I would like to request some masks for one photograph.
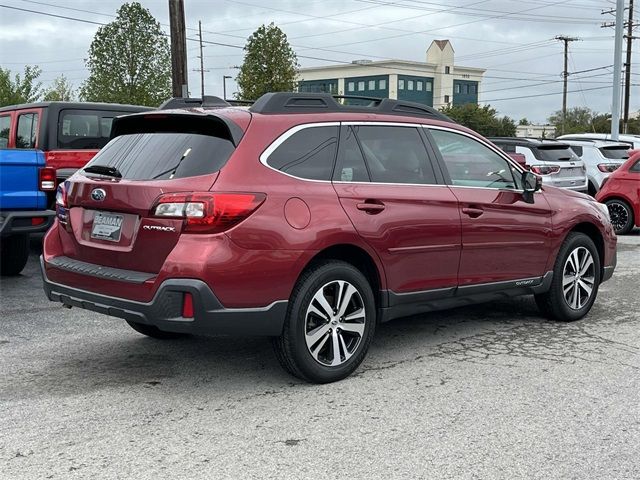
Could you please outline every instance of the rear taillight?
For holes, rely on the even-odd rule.
[[[611,173],[616,170],[619,166],[619,164],[616,164],[609,163],[605,164],[598,164],[598,169],[602,172],[607,173]]]
[[[236,225],[251,215],[264,201],[266,196],[260,193],[210,193],[176,193],[161,195],[156,201],[152,210],[152,216],[163,218],[184,218],[183,232],[196,233],[217,233],[227,230]]]
[[[67,208],[68,210],[67,192],[64,184],[60,184],[57,189],[56,196],[56,215],[58,219],[62,224],[66,225],[68,220],[68,215]]]
[[[44,167],[39,169],[39,189],[43,191],[52,191],[56,189],[56,169],[49,167]]]
[[[543,165],[545,166],[539,165],[541,166],[531,166],[530,170],[534,173],[538,174],[539,175],[548,175],[557,174],[561,169],[561,167],[557,165]]]

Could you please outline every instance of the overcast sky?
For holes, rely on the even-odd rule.
[[[550,113],[561,108],[562,44],[553,38],[559,34],[581,39],[570,44],[569,72],[580,72],[569,77],[568,107],[585,106],[599,112],[610,111],[614,38],[612,28],[601,28],[602,22],[613,22],[614,16],[600,13],[616,5],[612,0],[329,0],[184,0],[188,38],[196,38],[198,20],[202,20],[204,40],[215,44],[207,44],[204,51],[205,89],[207,94],[222,95],[222,75],[236,76],[244,55],[241,48],[250,34],[262,24],[273,22],[285,31],[302,67],[334,64],[359,59],[395,59],[425,61],[425,50],[433,39],[450,39],[456,52],[456,64],[486,68],[481,101],[489,103],[502,113],[517,119],[524,117],[534,121],[544,121]],[[99,23],[109,23],[122,2],[117,0],[0,0],[0,4],[33,12],[0,7],[0,66],[21,72],[25,64],[37,64],[44,70],[41,79],[45,84],[64,73],[77,88],[88,75],[84,63],[90,43],[99,25],[34,13],[39,12]],[[188,40],[189,86],[193,96],[199,96],[200,88],[198,42]],[[640,42],[634,42],[636,64],[632,69],[631,109],[636,112],[640,107],[640,69],[637,65]],[[168,33],[168,0],[140,0],[150,10]],[[228,93],[235,90],[234,80],[227,80]],[[639,10],[636,4],[635,19]]]

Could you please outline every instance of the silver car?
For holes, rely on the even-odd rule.
[[[600,188],[603,181],[625,161],[629,156],[630,145],[626,143],[600,140],[589,140],[585,139],[577,140],[569,140],[565,139],[563,142],[568,143],[573,151],[582,159],[585,164],[587,170],[588,184],[588,193],[594,196]]]
[[[567,143],[554,140],[511,137],[494,137],[489,139],[497,146],[508,153],[518,153],[524,155],[527,167],[533,172],[541,176],[544,184],[586,193],[588,192],[588,183],[585,164],[576,154]]]

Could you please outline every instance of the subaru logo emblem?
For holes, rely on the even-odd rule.
[[[97,188],[91,191],[91,198],[96,201],[103,201],[106,197],[106,191],[100,188]]]

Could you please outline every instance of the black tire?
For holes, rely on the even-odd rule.
[[[377,315],[372,288],[363,274],[351,264],[336,260],[330,260],[315,265],[302,274],[295,287],[290,300],[282,335],[273,339],[273,344],[276,355],[283,368],[293,375],[308,382],[319,383],[328,383],[346,378],[358,367],[366,355],[374,335]],[[357,293],[352,293],[344,304],[348,304],[349,311],[364,311],[364,317],[361,322],[350,323],[348,316],[325,319],[317,315],[312,315],[308,312],[315,297],[340,282],[344,282],[354,288]],[[330,329],[319,338],[317,345],[324,344],[324,348],[317,347],[316,359],[307,345],[308,324],[315,320],[318,324],[317,329]],[[326,351],[336,358],[333,345],[338,345],[338,360],[343,362],[332,366],[321,362],[325,360],[318,351]],[[345,326],[357,324],[362,333],[353,333]],[[350,289],[343,291],[343,299]],[[335,335],[335,339],[345,343],[333,343]],[[339,298],[334,305],[341,304]],[[349,345],[353,345],[353,350],[349,351]]]
[[[588,187],[588,194],[593,197],[595,197],[598,191],[598,190],[594,184],[590,181],[589,180]]]
[[[188,334],[171,332],[166,332],[161,330],[154,326],[134,322],[127,320],[126,321],[129,325],[129,326],[139,333],[152,338],[165,340],[183,338],[189,335]]]
[[[554,266],[552,282],[550,288],[546,293],[535,295],[535,299],[539,309],[544,316],[551,319],[568,322],[579,320],[589,312],[596,298],[601,277],[600,268],[601,263],[597,249],[593,241],[587,235],[577,232],[573,232],[568,235],[560,249]],[[589,278],[594,278],[591,292],[583,305],[580,304],[581,300],[579,292],[577,304],[579,308],[573,308],[565,296],[565,290],[567,286],[565,278],[565,270],[568,264],[570,255],[577,251],[579,255],[584,249],[589,252],[593,261],[593,266],[588,270]],[[587,291],[576,285],[577,280],[569,281],[568,287],[570,293],[575,289],[582,293]],[[584,279],[586,281],[586,274]]]
[[[25,234],[7,236],[0,240],[0,274],[3,276],[14,276],[20,274],[24,268],[28,260],[29,254],[29,236]]]
[[[634,225],[634,217],[632,208],[628,203],[620,199],[612,199],[605,202],[609,210],[612,225],[617,235],[622,235],[631,231]]]

